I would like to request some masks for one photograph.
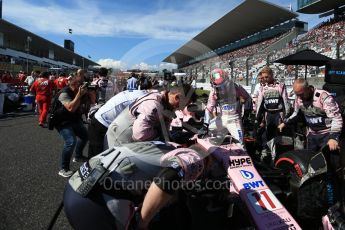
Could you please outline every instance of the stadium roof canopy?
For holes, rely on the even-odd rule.
[[[180,64],[184,63],[191,59],[231,43],[242,39],[268,28],[297,17],[297,14],[277,5],[269,3],[263,0],[246,0],[196,36],[191,40],[163,60],[165,62]]]
[[[49,50],[53,50],[54,52],[55,59],[58,59],[59,61],[63,61],[69,64],[73,64],[73,59],[75,59],[77,65],[82,66],[83,61],[85,67],[89,66],[100,65],[87,58],[81,56],[65,48],[43,38],[35,34],[13,24],[5,20],[0,19],[0,32],[5,34],[5,39],[10,42],[12,41],[18,44],[22,44],[22,46],[16,48],[21,51],[26,52],[24,48],[27,43],[27,37],[30,36],[32,41],[29,43],[30,53],[37,51],[42,54],[40,56],[44,57],[48,57]]]
[[[345,0],[316,0],[316,1],[308,5],[304,6],[297,10],[298,12],[308,14],[314,14],[323,13],[334,9],[341,6],[345,5]]]

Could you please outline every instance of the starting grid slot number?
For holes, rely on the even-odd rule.
[[[249,199],[250,203],[258,214],[267,213],[265,212],[274,211],[282,208],[281,204],[278,200],[273,194],[270,190],[266,189],[267,190],[262,190],[254,192],[247,193],[247,198]]]

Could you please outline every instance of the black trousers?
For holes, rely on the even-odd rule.
[[[281,112],[266,112],[265,115],[265,121],[266,125],[264,130],[261,130],[265,132],[263,132],[261,138],[261,143],[263,148],[267,148],[267,142],[274,138],[278,135],[278,130],[277,128],[279,124],[280,124],[282,120],[282,116]]]
[[[102,124],[94,117],[91,120],[90,124],[88,126],[89,143],[88,156],[90,158],[100,153],[104,150],[104,138],[107,131],[107,127],[106,127]]]
[[[110,212],[107,207],[104,199],[101,192],[97,192],[92,193],[87,197],[82,197],[81,195],[74,191],[72,187],[67,183],[64,193],[64,210],[67,218],[73,229],[82,230],[97,229],[112,230],[116,229],[116,221]]]

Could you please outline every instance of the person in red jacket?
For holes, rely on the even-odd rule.
[[[57,91],[59,91],[68,85],[68,80],[65,73],[61,73],[59,77],[58,78],[54,80],[55,88],[56,86]]]
[[[32,86],[30,90],[30,91],[36,95],[36,100],[39,110],[39,115],[40,113],[39,120],[39,126],[44,127],[45,127],[46,119],[50,105],[54,86],[53,82],[49,80],[49,72],[43,72],[40,77],[40,78],[35,81]]]

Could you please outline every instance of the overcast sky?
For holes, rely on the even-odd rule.
[[[154,69],[170,68],[171,64],[161,63],[163,59],[242,2],[241,0],[111,0],[3,0],[3,18],[21,27],[62,46],[64,39],[69,39],[75,42],[75,52],[85,57],[90,56],[92,60],[105,66],[124,69],[129,68]],[[309,23],[309,28],[320,22],[317,15],[301,15],[300,19]],[[269,0],[272,2],[283,7],[291,7],[296,10],[296,0]],[[74,33],[67,33],[70,27]]]

